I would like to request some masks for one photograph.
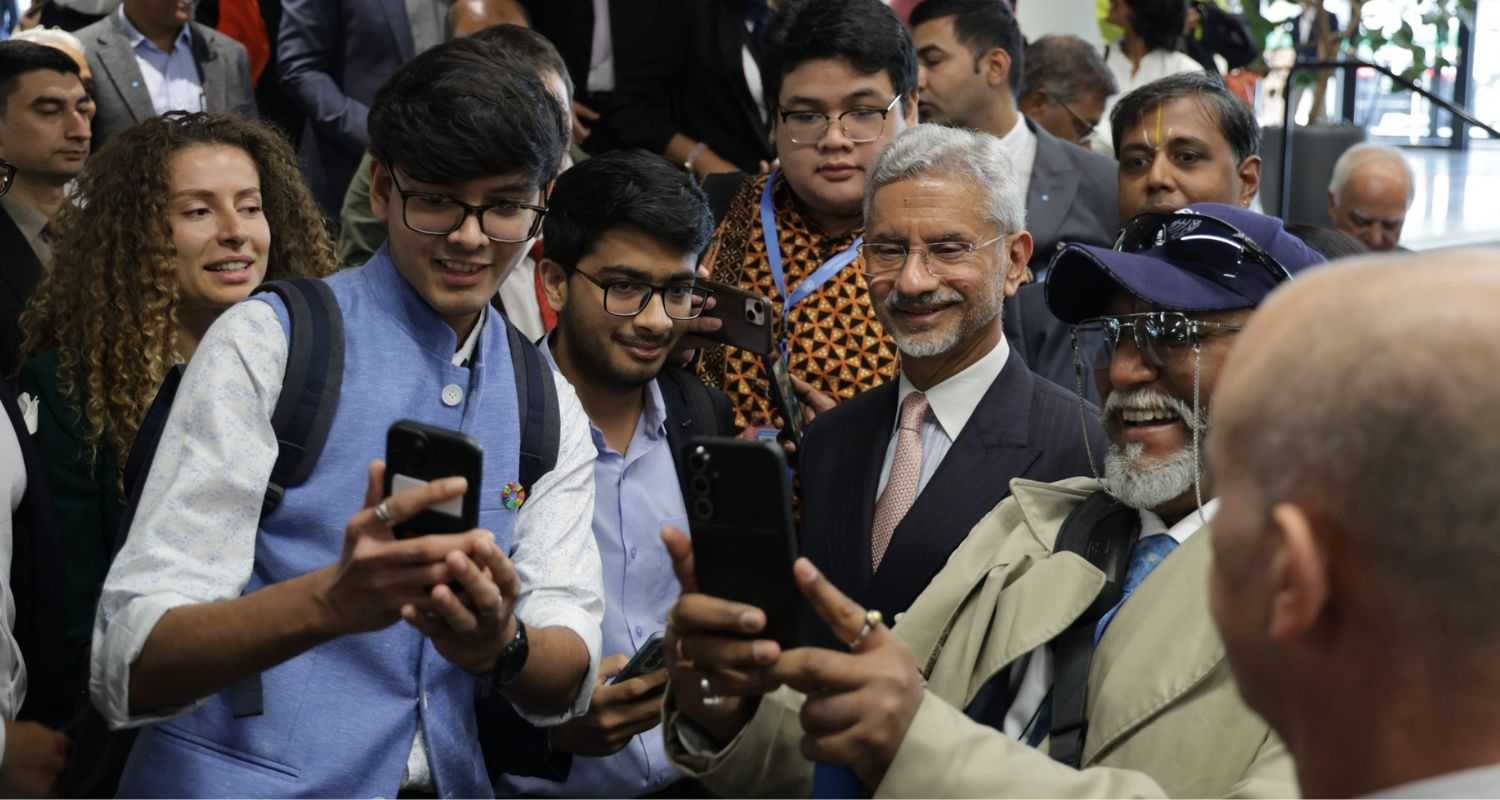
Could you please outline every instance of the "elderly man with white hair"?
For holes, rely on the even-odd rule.
[[[1048,306],[1082,338],[1098,338],[1101,348],[1078,348],[1080,374],[1090,370],[1105,383],[1107,444],[1101,478],[1079,477],[1053,483],[1012,480],[1009,495],[974,525],[901,619],[888,629],[883,611],[848,596],[827,566],[800,558],[791,569],[796,586],[839,643],[787,649],[761,636],[767,621],[761,609],[698,592],[688,537],[672,530],[663,534],[684,592],[670,614],[666,646],[670,679],[663,734],[673,761],[722,796],[1029,797],[1293,796],[1295,785],[1286,748],[1238,696],[1209,612],[1206,520],[1215,513],[1213,475],[1200,467],[1199,443],[1209,424],[1217,370],[1254,307],[1295,272],[1323,261],[1273,218],[1225,205],[1200,204],[1132,220],[1113,250],[1070,243],[1055,258],[1046,283]],[[897,139],[878,159],[868,183],[867,242],[893,248],[874,263],[900,266],[897,283],[949,281],[981,270],[977,252],[991,239],[1013,249],[1026,235],[996,224],[966,169],[985,147],[948,148],[917,129]],[[951,330],[932,299],[893,319],[903,351],[930,358]],[[983,480],[1004,481],[1002,456],[968,467]],[[898,557],[899,533],[885,561]]]
[[[1335,164],[1328,192],[1329,214],[1335,228],[1359,239],[1373,251],[1391,251],[1398,247],[1406,215],[1414,196],[1414,179],[1410,168],[1400,150],[1390,146],[1365,143],[1350,147]]]

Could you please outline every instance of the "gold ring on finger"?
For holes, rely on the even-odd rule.
[[[883,615],[879,610],[871,609],[865,612],[863,625],[859,633],[849,644],[851,650],[856,649],[875,628],[883,624]]]

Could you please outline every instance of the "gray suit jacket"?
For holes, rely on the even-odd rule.
[[[1112,245],[1120,225],[1118,217],[1118,168],[1114,160],[1059,139],[1024,117],[1025,122],[1037,137],[1037,150],[1027,197],[1027,227],[1035,242],[1031,266],[1039,274],[1047,265],[1060,243],[1077,242],[1108,247]]]
[[[116,14],[111,14],[75,33],[87,49],[87,59],[94,74],[96,110],[92,128],[94,146],[96,150],[122,130],[157,115],[125,29]],[[249,118],[258,117],[246,48],[231,38],[194,21],[192,25],[192,50],[202,81],[206,111],[237,113]]]
[[[1070,390],[1079,390],[1073,362],[1072,342],[1068,327],[1054,316],[1046,306],[1041,276],[1060,244],[1075,242],[1110,247],[1119,229],[1116,161],[1056,138],[1027,119],[1026,123],[1037,136],[1037,150],[1027,197],[1027,227],[1036,242],[1031,264],[1039,282],[1024,287],[1004,304],[1003,326],[1008,339],[1035,373]],[[1096,404],[1100,400],[1097,388],[1088,380],[1081,386],[1083,396]]]

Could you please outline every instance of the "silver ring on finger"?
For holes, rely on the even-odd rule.
[[[374,515],[384,524],[388,526],[393,526],[395,520],[389,510],[388,504],[388,500],[383,500],[373,508]]]
[[[873,609],[866,611],[863,625],[859,633],[849,644],[851,650],[857,649],[871,632],[878,626],[883,625],[883,615],[879,610]]]
[[[710,683],[708,677],[700,677],[699,686],[702,697],[701,702],[706,707],[718,707],[724,699],[718,695],[712,693]]]

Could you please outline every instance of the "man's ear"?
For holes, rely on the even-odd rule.
[[[1238,167],[1237,172],[1241,185],[1240,189],[1239,206],[1246,208],[1250,207],[1260,188],[1262,165],[1261,156],[1256,155],[1247,157]]]
[[[1313,517],[1302,507],[1292,502],[1281,502],[1271,509],[1267,535],[1272,537],[1268,567],[1271,571],[1271,605],[1268,613],[1266,634],[1271,640],[1289,644],[1305,638],[1324,623],[1331,601],[1330,559],[1327,544],[1315,529]]]
[[[1005,49],[997,47],[990,50],[982,57],[986,82],[992,87],[1004,86],[1008,88],[1012,62],[1011,56]]]
[[[908,91],[905,98],[898,105],[905,120],[907,127],[911,127],[920,123],[918,111],[920,88],[914,87]]]
[[[1023,230],[1011,236],[1007,244],[1007,250],[1010,261],[1005,278],[1003,290],[1006,297],[1014,296],[1029,274],[1029,264],[1034,248],[1034,242],[1029,232]]]
[[[1048,101],[1048,96],[1045,91],[1038,89],[1023,94],[1017,101],[1017,107],[1021,112],[1029,117],[1034,117]]]
[[[560,264],[544,257],[536,267],[541,270],[541,275],[544,293],[548,303],[552,310],[559,313],[566,308],[568,296],[568,273]]]
[[[369,190],[369,197],[371,212],[376,219],[383,224],[388,224],[391,199],[394,187],[389,168],[384,162],[377,160],[372,160]]]

